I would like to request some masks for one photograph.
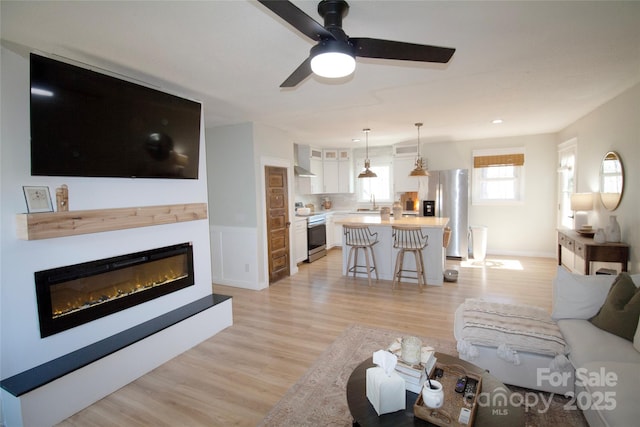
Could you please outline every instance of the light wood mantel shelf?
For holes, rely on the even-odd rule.
[[[102,232],[198,220],[207,219],[207,203],[192,203],[190,204],[180,204],[93,210],[88,210],[60,212],[22,214],[16,215],[17,231],[17,237],[22,240],[36,240]]]

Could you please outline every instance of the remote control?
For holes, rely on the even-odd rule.
[[[456,382],[455,388],[455,392],[459,393],[463,393],[465,389],[467,381],[467,377],[466,376],[464,377],[460,377]]]
[[[477,387],[477,383],[478,383],[475,379],[469,378],[467,377],[466,385],[465,386],[464,391],[464,395],[467,396],[471,397],[476,393]]]

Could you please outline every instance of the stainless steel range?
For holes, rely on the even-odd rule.
[[[308,229],[307,233],[308,239],[308,255],[307,262],[312,262],[322,257],[326,256],[326,214],[319,214],[317,215],[311,215],[308,219]]]

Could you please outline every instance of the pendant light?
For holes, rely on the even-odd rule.
[[[370,161],[368,155],[368,134],[370,131],[369,127],[362,130],[365,132],[366,138],[366,156],[364,164],[365,168],[358,176],[358,178],[373,178],[378,176],[374,173],[374,172],[370,170]]]
[[[420,128],[424,123],[414,123],[418,130],[418,143],[417,156],[415,164],[415,168],[410,172],[409,176],[415,177],[430,176],[428,172],[423,166],[423,160],[420,154]]]

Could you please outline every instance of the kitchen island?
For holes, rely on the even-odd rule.
[[[445,255],[443,248],[443,241],[444,229],[449,222],[449,218],[408,216],[395,219],[384,220],[378,215],[351,215],[347,217],[334,220],[336,224],[345,225],[367,225],[373,233],[378,233],[379,242],[373,247],[379,279],[384,280],[393,280],[393,273],[398,250],[393,248],[392,226],[396,225],[405,226],[417,226],[421,228],[423,233],[428,236],[428,245],[423,251],[423,258],[427,276],[427,285],[436,285],[441,286],[443,282],[443,271]],[[342,269],[343,275],[347,275],[347,267],[349,247],[344,244],[344,234],[343,237],[343,265]],[[404,263],[405,269],[415,270],[415,261],[413,256],[407,255]],[[402,278],[402,282],[418,283],[415,279]],[[366,272],[356,274],[359,277],[366,277]]]

